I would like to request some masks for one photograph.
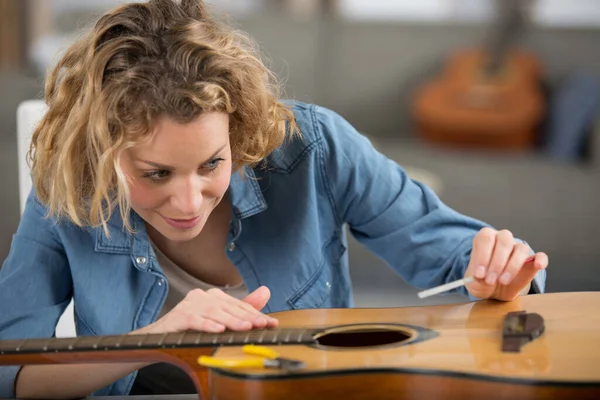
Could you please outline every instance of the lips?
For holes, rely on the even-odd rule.
[[[168,218],[163,216],[164,220],[171,226],[176,229],[183,230],[190,229],[196,227],[200,223],[202,219],[202,215],[189,219],[176,219]]]

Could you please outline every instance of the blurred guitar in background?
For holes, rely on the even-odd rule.
[[[514,47],[514,42],[525,28],[530,0],[496,0],[496,23],[484,48],[465,49],[455,52],[449,59],[441,76],[419,88],[413,99],[412,112],[418,135],[431,142],[458,147],[498,149],[523,149],[532,147],[536,144],[537,133],[545,111],[544,97],[540,87],[541,65],[534,55]]]

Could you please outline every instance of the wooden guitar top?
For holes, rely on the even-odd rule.
[[[303,360],[307,367],[298,374],[331,373],[336,371],[398,369],[419,372],[464,374],[495,378],[535,380],[542,382],[594,382],[600,384],[600,313],[596,312],[600,300],[600,292],[576,292],[523,296],[512,302],[481,301],[458,304],[401,308],[353,309],[326,309],[300,310],[271,314],[279,319],[281,328],[301,326],[318,330],[325,327],[335,333],[337,327],[346,332],[356,329],[383,328],[398,332],[398,336],[408,335],[408,339],[400,343],[359,347],[344,347],[316,345],[291,345],[274,347],[281,357]],[[503,321],[507,313],[520,310],[538,314],[544,319],[545,329],[541,336],[524,345],[519,352],[502,352]],[[285,373],[277,370],[229,370],[226,375],[262,376]],[[214,357],[244,358],[241,347],[221,347],[215,352]],[[353,335],[356,341],[369,341],[368,336]]]

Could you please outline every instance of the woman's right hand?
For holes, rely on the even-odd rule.
[[[278,324],[277,320],[264,314],[259,311],[265,306],[270,297],[270,292],[267,287],[261,286],[242,300],[233,297],[218,289],[210,289],[206,291],[199,289],[195,289],[189,292],[184,299],[170,311],[157,321],[133,333],[157,333],[180,332],[188,330],[211,332],[221,332],[227,329],[237,331],[242,331],[259,328],[274,327]]]

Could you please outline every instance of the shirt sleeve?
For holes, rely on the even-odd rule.
[[[62,246],[53,228],[53,220],[46,217],[45,208],[39,203],[33,190],[29,197],[17,231],[13,238],[9,254],[0,271],[0,340],[38,338],[50,338],[54,336],[58,320],[69,303],[72,296],[72,283],[69,265]],[[15,379],[21,366],[1,366],[0,371],[0,398],[15,398]]]
[[[425,289],[463,278],[469,262],[473,239],[477,232],[489,224],[462,214],[445,205],[432,190],[422,183],[409,178],[402,167],[376,150],[366,138],[338,114],[323,108],[317,108],[315,126],[320,132],[322,142],[321,151],[322,171],[329,190],[329,196],[339,223],[347,223],[353,236],[370,250],[388,263],[403,279],[416,288]],[[543,293],[546,271],[540,271],[536,276],[532,285],[532,292]],[[468,297],[466,289],[462,287],[456,290]]]

